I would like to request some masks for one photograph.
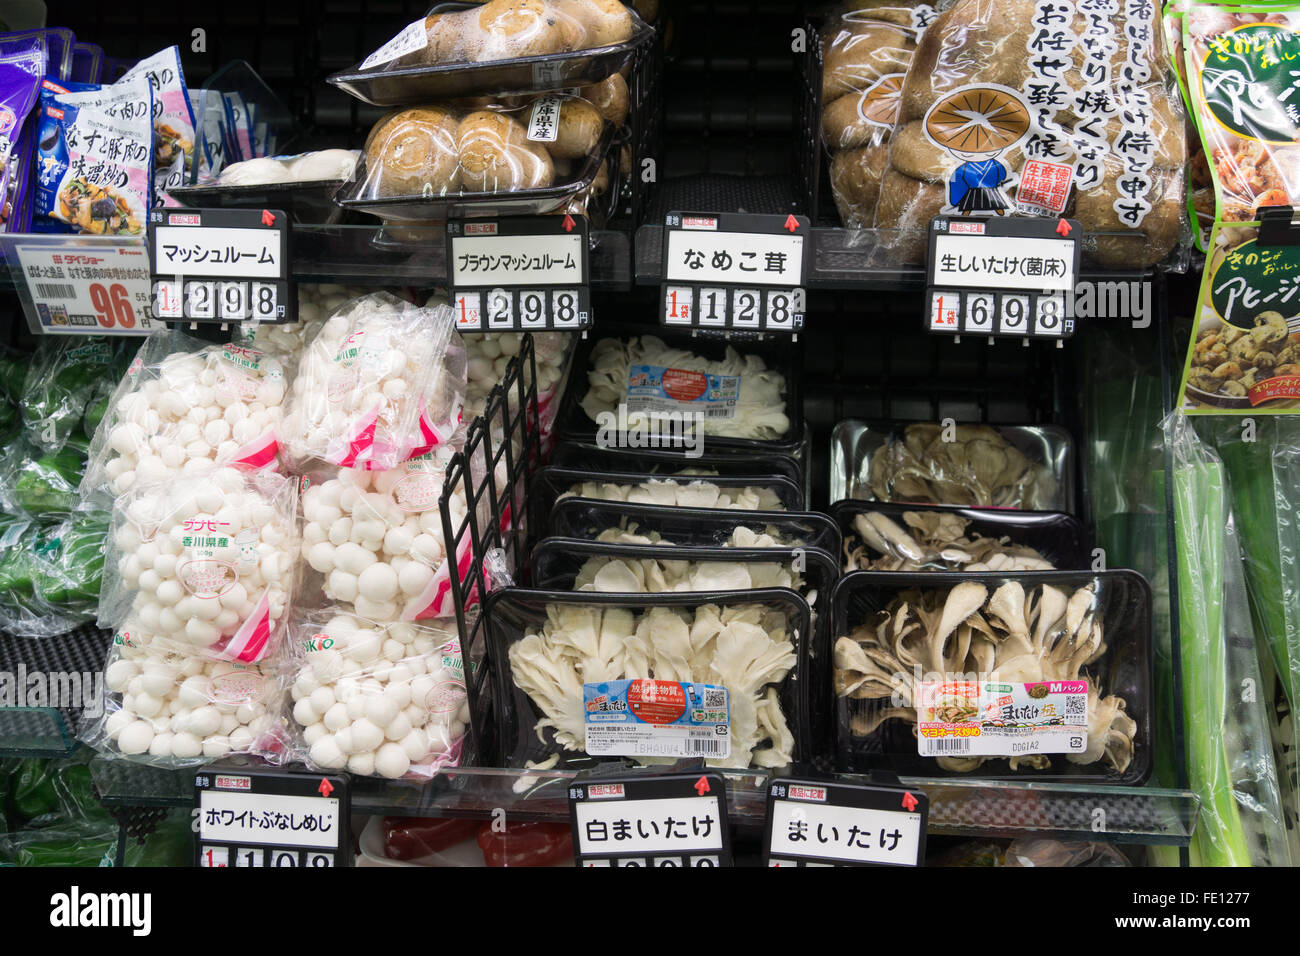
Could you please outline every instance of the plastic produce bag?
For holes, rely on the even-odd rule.
[[[233,754],[256,754],[277,763],[286,746],[286,722],[282,713],[284,694],[277,666],[201,659],[137,643],[136,634],[129,630],[118,631],[103,675],[107,698],[101,718],[81,728],[80,738],[100,752],[163,767],[192,766]]]
[[[903,85],[899,119],[890,139],[889,165],[882,180],[874,225],[899,232],[889,237],[893,257],[909,263],[923,260],[929,223],[934,216],[1003,214],[1077,218],[1088,233],[1120,232],[1099,237],[1087,253],[1104,266],[1143,267],[1161,261],[1180,240],[1185,218],[1183,115],[1181,100],[1164,56],[1156,4],[1115,3],[1109,16],[1067,6],[1064,14],[1049,0],[957,0],[927,27],[918,44]]]
[[[234,345],[208,345],[178,332],[158,332],[148,338],[115,391],[92,439],[86,473],[81,486],[83,496],[104,506],[136,485],[210,473],[217,464],[235,464],[252,469],[275,465],[281,431],[281,408],[286,392],[285,365],[279,356]]]
[[[255,662],[275,653],[294,593],[298,545],[296,519],[298,481],[269,472],[251,472],[223,466],[208,476],[180,478],[164,484],[141,485],[116,501],[98,613],[100,627],[132,631],[138,644],[228,660]]]
[[[454,630],[405,622],[375,623],[331,607],[309,615],[295,627],[295,658],[291,688],[297,757],[320,770],[344,769],[362,776],[429,778],[441,767],[457,765],[469,714],[459,642]]]
[[[0,631],[23,637],[47,637],[63,633],[86,620],[85,616],[68,612],[46,601],[41,594],[42,589],[54,585],[59,579],[55,568],[61,543],[59,522],[37,521],[6,514],[0,518]]]
[[[297,321],[290,323],[242,323],[232,338],[235,344],[260,351],[279,354],[290,368],[296,368],[303,350],[321,329],[325,320],[336,310],[350,300],[370,294],[369,290],[364,287],[329,284],[303,284],[297,286],[298,302]]]
[[[450,307],[420,308],[384,292],[345,303],[328,321],[302,354],[283,428],[293,454],[299,461],[315,458],[346,467],[386,470],[449,441],[460,421],[465,389],[465,352],[455,338],[453,315]]]
[[[0,497],[7,509],[36,517],[65,514],[77,508],[81,500],[79,491],[85,459],[75,448],[69,446],[52,453],[44,453],[24,440],[6,449],[7,457],[0,465]]]
[[[108,512],[80,511],[72,514],[54,530],[59,544],[49,553],[42,568],[44,572],[35,582],[37,597],[67,619],[82,623],[94,620],[97,614],[110,520]]]
[[[135,345],[120,338],[42,337],[30,359],[21,396],[24,427],[29,439],[45,453],[56,453],[71,441],[84,453],[94,432],[84,430],[86,424],[97,424],[97,409],[112,392],[125,372]]]
[[[1224,467],[1216,455],[1200,441],[1187,417],[1176,412],[1165,421],[1165,434],[1173,457],[1174,513],[1178,544],[1179,635],[1183,676],[1182,689],[1189,780],[1201,801],[1200,819],[1193,839],[1194,860],[1208,866],[1265,864],[1288,853],[1265,714],[1258,694],[1244,693],[1251,684],[1260,685],[1255,649]]]
[[[936,15],[934,9],[926,3],[849,4],[865,9],[850,9],[830,18],[822,33],[822,138],[830,156],[830,180],[836,207],[845,226],[871,226],[888,155],[888,139],[897,118],[903,80],[918,38]]]
[[[302,496],[303,527],[302,548],[304,562],[325,577],[322,588],[326,597],[373,621],[412,620],[452,615],[449,573],[440,506],[447,465],[456,449],[447,445],[382,473],[348,468],[309,486]],[[461,487],[449,502],[453,530],[464,521],[467,507]],[[459,558],[462,576],[470,559],[469,538],[465,536]]]

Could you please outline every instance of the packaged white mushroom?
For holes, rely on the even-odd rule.
[[[314,768],[389,778],[429,777],[442,766],[456,766],[470,716],[459,643],[454,629],[403,622],[375,623],[331,607],[312,614],[295,627],[295,659],[290,690],[297,756]]]
[[[420,308],[386,293],[376,293],[344,304],[327,321],[302,354],[285,418],[285,430],[291,450],[298,461],[315,458],[346,467],[386,470],[449,440],[460,421],[465,389],[465,353],[454,337],[453,313],[448,306]]]
[[[680,481],[648,479],[638,483],[587,481],[576,484],[558,498],[574,496],[595,499],[680,507],[743,510],[785,510],[785,505],[771,488],[746,486],[740,487],[723,487],[708,481]]]
[[[233,338],[236,343],[251,348],[280,353],[291,367],[296,368],[303,349],[317,334],[325,321],[333,312],[349,300],[369,294],[372,290],[365,287],[330,284],[301,283],[297,286],[298,300],[297,321],[290,323],[242,323]]]
[[[321,588],[327,598],[362,617],[377,621],[413,620],[452,615],[449,574],[440,507],[447,465],[456,448],[445,444],[421,457],[382,472],[342,468],[324,480],[311,483],[302,496],[302,559],[325,579]],[[467,508],[462,489],[450,498],[450,511],[454,529],[463,522]],[[469,536],[462,538],[460,563],[469,561]]]
[[[281,444],[281,410],[287,388],[285,364],[279,355],[236,345],[210,345],[177,332],[158,332],[148,338],[109,401],[108,409],[93,436],[81,488],[83,496],[105,503],[137,486],[208,474],[218,465],[230,464],[248,468],[274,467]]]
[[[99,626],[120,629],[131,621],[144,644],[197,656],[252,662],[275,654],[294,590],[297,557],[296,508],[298,480],[269,472],[220,467],[202,476],[181,478],[161,484],[140,485],[116,501],[108,540],[98,616]]]
[[[104,753],[165,767],[191,766],[237,754],[256,754],[278,763],[287,745],[286,721],[283,716],[283,690],[274,666],[203,659],[166,651],[148,644],[140,645],[138,631],[131,625],[118,632],[105,668],[104,681],[107,698],[101,719],[82,732],[82,739]]]
[[[467,416],[471,418],[483,413],[489,391],[503,380],[510,360],[519,354],[524,333],[514,332],[476,333],[462,336],[468,355],[466,405]],[[561,332],[533,332],[540,425],[546,431],[554,415],[551,400],[562,376],[570,347],[575,340],[574,336]]]
[[[783,373],[769,368],[759,355],[742,355],[728,344],[723,360],[712,360],[680,348],[673,348],[657,337],[647,335],[626,340],[602,338],[591,351],[587,376],[590,387],[580,405],[597,424],[625,405],[629,424],[638,417],[668,414],[699,415],[706,435],[771,441],[785,437],[793,427],[786,413],[786,382]]]
[[[792,678],[797,665],[798,629],[806,624],[806,608],[797,618],[793,611],[798,598],[790,594],[790,603],[647,607],[546,603],[544,610],[530,603],[524,613],[545,618],[525,623],[507,649],[509,679],[524,698],[514,706],[502,705],[508,721],[518,722],[505,736],[514,763],[566,751],[601,756],[629,756],[643,763],[668,763],[681,756],[705,756],[708,765],[724,767],[786,767],[794,758]],[[490,614],[496,640],[511,614],[500,610],[514,596],[507,592]],[[537,717],[529,734],[530,713]]]
[[[755,588],[784,587],[801,592],[805,581],[791,561],[726,562],[717,560],[689,560],[689,553],[696,550],[687,548],[688,557],[624,555],[599,555],[591,557],[579,568],[573,582],[572,591],[647,593],[750,590]]]

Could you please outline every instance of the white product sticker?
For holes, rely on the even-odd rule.
[[[427,47],[427,31],[425,27],[425,19],[422,18],[410,24],[394,37],[365,59],[359,69],[366,70],[394,60]]]
[[[670,282],[710,283],[791,287],[801,285],[803,277],[804,236],[760,233],[714,232],[686,228],[667,230],[668,249],[664,269],[665,279]]]
[[[703,756],[713,759],[726,759],[730,754],[729,697],[726,687],[650,679],[636,679],[584,684],[584,717],[587,753],[594,756],[618,755],[625,756],[680,757]]]
[[[527,133],[527,139],[534,141],[549,142],[556,141],[558,134],[558,126],[561,98],[553,95],[540,98],[533,104],[530,115]]]
[[[279,232],[274,229],[169,225],[156,227],[154,249],[156,274],[172,276],[211,276],[244,279],[257,278],[278,279],[283,275]]]
[[[917,686],[918,752],[921,756],[998,756],[1023,757],[1035,754],[1080,753],[1087,749],[1087,716],[1088,682],[1080,680],[1015,683],[996,681],[923,681]]]
[[[647,365],[635,365],[630,368],[627,395],[627,413],[703,415],[705,419],[733,419],[736,415],[741,377],[710,374],[698,371]]]

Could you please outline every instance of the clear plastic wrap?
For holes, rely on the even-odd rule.
[[[1300,50],[1300,13],[1286,4],[1197,3],[1190,4],[1182,18],[1183,43],[1189,99],[1202,142],[1201,167],[1192,173],[1209,176],[1213,185],[1213,219],[1229,222],[1254,221],[1258,206],[1294,206],[1300,199],[1300,120],[1290,102],[1294,79],[1289,72],[1291,60]],[[1274,51],[1272,55],[1260,55],[1260,51]]]
[[[621,43],[633,36],[640,22],[636,14],[619,0],[492,0],[482,5],[430,15],[411,24],[369,56],[361,65],[362,70],[383,71],[421,66],[440,66],[548,56],[598,48]]]
[[[68,337],[43,337],[31,356],[21,395],[24,426],[30,440],[46,453],[59,452],[70,440],[85,451],[94,430],[83,431],[85,424],[97,423],[107,399],[120,380],[130,360],[135,343],[119,338]]]
[[[320,283],[302,283],[297,286],[298,306],[296,321],[291,323],[242,323],[231,339],[235,344],[260,351],[278,353],[290,367],[297,368],[303,350],[320,330],[325,320],[348,301],[371,294],[372,290],[367,287]]]
[[[587,417],[607,431],[619,417],[620,406],[625,406],[625,428],[635,430],[637,419],[671,412],[684,417],[694,415],[702,418],[704,435],[759,441],[774,441],[786,438],[796,431],[789,402],[792,387],[782,370],[770,367],[759,353],[742,354],[727,344],[722,358],[709,358],[655,336],[645,335],[628,339],[606,338],[597,342],[587,358],[588,390],[579,402]],[[654,382],[662,382],[662,394],[654,394]],[[714,391],[724,395],[723,399],[714,398]],[[681,387],[672,384],[675,376]]]
[[[520,353],[523,334],[533,335],[540,426],[545,434],[549,432],[556,410],[551,400],[563,374],[566,362],[575,337],[565,332],[502,332],[468,334],[461,337],[468,355],[466,406],[466,417],[476,417],[484,411],[486,400],[492,388],[503,380],[509,361]]]
[[[601,163],[614,130],[598,106],[580,96],[545,95],[521,106],[506,109],[495,104],[481,108],[433,104],[397,109],[378,120],[366,138],[363,158],[353,179],[340,190],[339,197],[346,204],[405,221],[438,218],[439,200],[469,194],[500,194],[530,191],[562,203],[586,188],[602,196],[609,188],[609,170]],[[541,213],[557,207],[553,205],[534,210]]]
[[[1185,223],[1183,109],[1177,87],[1164,55],[1158,5],[1138,0],[1106,0],[1098,11],[1041,0],[957,0],[929,25],[920,39],[903,84],[899,117],[889,143],[889,162],[881,184],[874,225],[890,231],[891,254],[897,261],[920,262],[924,258],[930,220],[937,215],[1023,215],[1076,218],[1087,233],[1104,233],[1084,253],[1107,267],[1139,268],[1161,261],[1181,239]]]
[[[160,484],[142,484],[118,499],[115,505],[98,614],[100,627],[132,631],[136,645],[234,661],[253,662],[272,656],[280,642],[295,591],[299,545],[296,522],[298,480],[271,473],[221,467],[207,475],[179,478]]]
[[[344,304],[330,318],[302,353],[285,417],[284,431],[291,453],[300,461],[314,458],[345,467],[386,470],[449,441],[460,422],[465,390],[465,353],[454,333],[454,318],[450,307],[420,308],[386,293],[377,293]]]
[[[105,669],[104,684],[107,697],[101,717],[81,728],[79,738],[102,753],[166,768],[190,767],[237,754],[256,754],[275,764],[281,762],[287,743],[287,722],[283,716],[284,686],[275,666],[202,659],[136,643],[136,633],[129,628],[117,632]]]
[[[74,613],[67,613],[42,597],[42,589],[57,580],[56,563],[61,543],[61,524],[57,521],[34,521],[21,516],[0,515],[0,630],[22,637],[47,637],[63,633],[83,622],[85,618]]]
[[[109,400],[107,410],[95,431],[81,488],[83,497],[104,505],[138,485],[210,473],[217,465],[232,464],[248,468],[275,467],[280,444],[281,410],[287,387],[285,364],[279,356],[234,345],[210,345],[176,332],[159,332],[149,336]]]
[[[303,528],[302,555],[304,562],[323,577],[322,589],[325,597],[359,616],[373,621],[413,620],[452,615],[448,559],[439,503],[444,490],[446,468],[456,448],[445,444],[422,457],[381,472],[345,468],[310,484],[302,497]],[[468,507],[459,487],[449,503],[453,530],[462,524]],[[470,557],[469,540],[465,535],[457,558],[463,575]]]
[[[888,140],[897,118],[903,81],[918,38],[936,14],[928,3],[849,4],[864,9],[848,9],[831,17],[823,30],[821,43],[823,71],[821,99],[822,140],[830,154],[830,181],[834,200],[843,224],[854,228],[872,225],[884,170],[888,160]]]
[[[470,719],[459,641],[453,629],[405,622],[375,623],[331,607],[312,614],[296,624],[290,688],[294,726],[294,757],[319,770],[346,770],[359,776],[428,779],[440,768],[458,765],[462,741]]]

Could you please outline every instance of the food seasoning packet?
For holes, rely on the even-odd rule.
[[[51,190],[42,189],[49,216],[68,223],[81,232],[104,235],[142,235],[152,189],[152,87],[143,73],[100,90],[59,94],[54,98],[60,143],[52,143],[48,154],[57,158],[48,172]]]

